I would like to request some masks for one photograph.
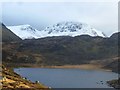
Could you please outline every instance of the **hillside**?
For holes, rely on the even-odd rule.
[[[8,29],[6,27],[4,24],[0,23],[0,33],[2,37],[2,38],[0,41],[1,43],[1,40],[4,42],[18,41],[21,40],[21,39]]]
[[[79,36],[73,37],[68,36],[44,38],[38,39],[25,40],[18,42],[6,44],[5,42],[3,45],[3,63],[5,62],[6,64],[9,63],[15,64],[19,66],[22,65],[24,66],[24,64],[31,65],[29,64],[36,65],[40,65],[38,66],[45,65],[77,65],[90,63],[91,61],[96,60],[94,61],[100,60],[111,59],[117,57],[118,57],[118,49],[120,45],[119,45],[118,41],[119,39],[115,37],[119,35],[120,35],[120,33],[115,33],[117,34],[113,34],[110,38],[94,37],[93,37],[86,35]]]

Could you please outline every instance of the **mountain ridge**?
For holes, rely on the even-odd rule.
[[[73,37],[81,35],[89,35],[95,37],[93,36],[97,36],[106,37],[106,35],[102,32],[93,28],[89,25],[83,23],[75,22],[60,22],[62,23],[58,23],[48,27],[45,28],[47,29],[39,30],[38,30],[34,28],[30,25],[28,24],[16,26],[7,26],[8,30],[9,29],[18,36],[22,38],[23,40],[26,39],[30,39],[35,38],[35,39],[48,37],[59,36],[69,36]],[[26,32],[26,36],[25,34]]]

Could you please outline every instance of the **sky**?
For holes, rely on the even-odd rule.
[[[5,25],[9,26],[14,25],[29,24],[35,28],[39,30],[43,29],[48,26],[51,25],[55,24],[59,22],[66,21],[70,21],[81,22],[86,23],[90,25],[98,30],[102,31],[107,35],[109,36],[115,32],[119,31],[118,30],[118,3],[108,2],[4,2],[6,3],[2,3],[2,21]]]

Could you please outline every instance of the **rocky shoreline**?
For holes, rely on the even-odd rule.
[[[114,87],[116,89],[120,89],[120,77],[118,80],[114,80],[108,81],[106,82],[108,83],[110,87]]]

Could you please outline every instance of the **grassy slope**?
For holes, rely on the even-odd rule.
[[[8,89],[19,90],[17,89],[22,90],[24,89],[25,90],[38,90],[45,89],[46,88],[47,90],[47,87],[39,83],[34,83],[26,79],[25,79],[11,70],[12,69],[5,68],[7,67],[2,66],[2,70],[3,68],[2,73],[2,77],[5,79],[0,80],[0,81],[3,85],[2,86],[2,90],[10,90]]]

